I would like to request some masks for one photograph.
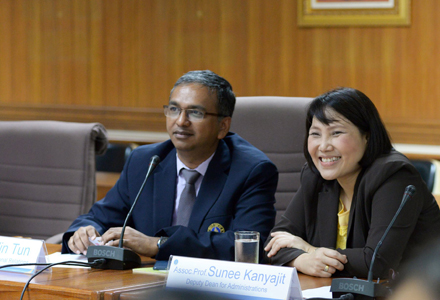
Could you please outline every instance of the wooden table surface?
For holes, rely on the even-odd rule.
[[[53,267],[51,273],[44,272],[33,279],[25,295],[24,299],[52,300],[53,299],[119,299],[119,294],[124,291],[135,290],[137,289],[164,285],[165,280],[165,275],[159,275],[135,273],[131,270],[105,270],[85,268],[73,268]],[[0,271],[0,299],[19,299],[24,286],[32,275]],[[144,267],[148,267],[154,265],[154,260],[146,257],[142,257],[142,262]],[[61,245],[47,245],[49,253],[60,251]]]
[[[33,279],[26,292],[24,299],[52,300],[57,299],[102,299],[106,300],[121,299],[145,299],[145,291],[149,290],[153,291],[163,287],[165,283],[165,276],[161,275],[137,273],[130,270],[105,270],[85,268],[76,268],[54,267],[51,272],[44,272]],[[0,270],[0,300],[7,299],[19,299],[24,286],[32,275],[2,271]],[[302,290],[331,285],[331,278],[317,278],[301,274],[298,274]],[[151,267],[155,262],[152,258],[142,257],[142,261],[143,267]],[[48,244],[47,246],[49,254],[60,251],[61,246]]]

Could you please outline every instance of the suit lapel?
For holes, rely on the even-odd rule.
[[[174,148],[159,165],[154,174],[153,201],[153,208],[155,221],[153,222],[156,232],[163,228],[171,226],[174,208],[177,175],[176,170],[176,151]]]
[[[336,245],[336,238],[338,219],[337,221],[339,190],[339,186],[335,181],[334,187],[330,188],[326,191],[319,193],[318,200],[318,228],[319,232],[320,246],[326,247],[334,249]]]
[[[214,156],[210,163],[201,185],[189,222],[188,227],[196,231],[198,231],[202,224],[206,216],[211,208],[217,200],[223,190],[228,177],[227,172],[230,166],[230,155],[229,150],[224,141],[221,140]]]
[[[356,231],[357,237],[362,239],[362,242],[366,241],[367,237],[367,236],[362,233],[369,231],[367,230],[369,229],[363,230],[359,230],[361,229],[355,230],[354,227],[354,219],[355,221],[357,202],[359,185],[363,176],[364,176],[365,170],[366,169],[362,169],[361,173],[359,174],[355,185],[353,197],[350,209],[350,213],[348,226],[347,231],[347,246],[352,245],[354,237],[353,235]],[[363,222],[361,220],[361,224],[368,224],[368,221],[364,218],[362,218]],[[359,211],[358,218],[360,218],[365,215],[360,213]]]

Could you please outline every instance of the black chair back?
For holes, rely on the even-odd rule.
[[[436,166],[429,160],[410,160],[411,162],[421,175],[422,178],[431,192],[433,192],[434,187],[436,170]]]
[[[124,143],[109,143],[107,147],[107,151],[102,155],[96,155],[96,171],[109,172],[118,172],[118,173],[122,172],[125,163],[128,157],[132,152],[134,147],[130,144]]]

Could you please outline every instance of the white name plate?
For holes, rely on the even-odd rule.
[[[226,297],[234,299],[257,299],[302,300],[302,294],[296,268],[225,261],[184,257],[178,256],[170,256],[168,277],[165,288],[188,289],[221,294]]]
[[[45,240],[38,240],[19,238],[8,237],[0,236],[0,266],[15,264],[38,263],[46,263],[47,248],[46,250]],[[8,271],[24,273],[33,273],[42,268],[34,265],[28,266],[21,266],[1,268],[0,271]]]

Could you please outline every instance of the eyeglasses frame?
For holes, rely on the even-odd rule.
[[[196,119],[195,123],[196,122],[200,122],[205,119],[205,116],[208,115],[220,117],[227,117],[227,116],[220,114],[205,112],[203,110],[203,118],[199,119]],[[170,105],[179,109],[179,113],[175,118],[178,118],[182,112],[182,111],[186,111],[186,116],[188,119],[190,118],[187,112],[189,110],[196,110],[198,109],[186,108],[182,108],[174,105]],[[174,118],[172,117],[166,115],[166,110],[171,106],[169,105],[163,105],[164,111],[165,116],[167,117]],[[194,120],[191,120],[191,122],[194,122]]]

